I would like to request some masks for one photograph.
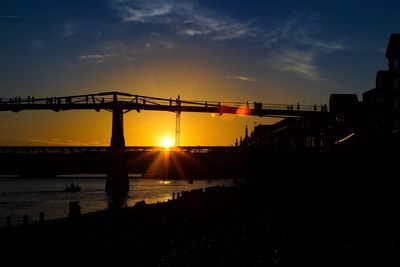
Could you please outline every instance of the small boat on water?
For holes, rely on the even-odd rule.
[[[72,182],[70,186],[66,186],[66,189],[65,187],[64,192],[77,192],[81,191],[81,187],[79,185],[75,186]]]

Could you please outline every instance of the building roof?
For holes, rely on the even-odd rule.
[[[392,33],[390,37],[390,38],[386,52],[386,58],[388,58],[388,59],[394,56],[396,56],[400,54],[400,33]]]
[[[353,108],[355,104],[359,103],[358,102],[358,98],[357,94],[332,94],[331,93],[329,103],[331,112],[339,112],[346,111]]]
[[[285,129],[291,124],[296,123],[294,122],[298,121],[298,118],[288,117],[276,123],[271,125],[272,124],[268,125],[260,124],[254,127],[254,133],[256,134],[267,133],[276,132]]]

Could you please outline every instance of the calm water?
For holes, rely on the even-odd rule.
[[[80,201],[81,213],[87,213],[108,208],[108,198],[104,190],[105,184],[105,178],[64,178],[44,179],[2,178],[0,180],[0,227],[5,226],[5,218],[12,215],[12,224],[21,224],[23,215],[29,215],[29,221],[38,221],[39,212],[45,212],[45,220],[64,217],[68,216],[69,201]],[[137,202],[143,200],[147,203],[152,203],[166,201],[172,198],[172,193],[177,193],[182,191],[209,187],[223,184],[227,186],[233,184],[232,180],[196,180],[190,185],[187,180],[172,180],[138,179],[130,178],[130,189],[127,200],[127,205],[132,206]],[[63,192],[64,188],[72,182],[82,188],[81,192],[71,193]]]

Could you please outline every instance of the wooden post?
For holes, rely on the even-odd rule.
[[[29,223],[29,215],[24,215],[23,218],[23,225],[28,225]]]
[[[79,201],[70,201],[69,204],[69,212],[68,217],[71,218],[76,218],[80,216],[81,214],[81,208],[79,204]]]
[[[39,215],[39,224],[45,223],[44,222],[44,212],[40,212]]]

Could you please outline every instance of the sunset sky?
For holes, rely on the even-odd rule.
[[[360,100],[362,92],[374,87],[376,70],[387,69],[385,51],[391,32],[400,32],[400,1],[301,1],[177,0],[173,1],[149,0],[1,0],[0,8],[0,97],[29,96],[39,97],[72,95],[108,91],[118,91],[158,97],[176,98],[178,94],[185,100],[244,101],[270,103],[328,104],[330,93],[357,93]],[[23,111],[18,113],[0,112],[0,145],[108,145],[111,133],[111,114],[105,111],[69,111],[57,113],[50,111]],[[183,113],[181,121],[181,145],[231,145],[243,134],[246,123],[251,130],[256,123],[273,123],[272,119],[239,117],[233,115],[191,114]],[[167,136],[174,137],[175,113],[149,112],[131,112],[125,115],[125,136],[127,145],[158,145]]]

